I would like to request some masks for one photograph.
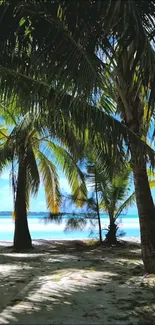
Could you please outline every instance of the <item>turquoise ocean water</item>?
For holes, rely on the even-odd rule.
[[[61,239],[65,240],[74,239],[80,239],[97,238],[98,232],[97,225],[96,227],[92,227],[89,222],[83,230],[65,231],[64,232],[66,220],[68,217],[67,215],[63,217],[63,222],[59,225],[53,222],[45,223],[44,215],[32,215],[28,217],[29,228],[31,233],[32,239]],[[123,237],[140,237],[139,224],[138,216],[134,215],[123,215],[118,222],[121,231],[125,233]],[[12,219],[11,215],[2,215],[0,218],[0,240],[7,240],[11,241],[13,238],[14,226],[14,222]],[[101,218],[102,229],[105,229],[108,225],[108,217],[104,214]],[[90,234],[91,230],[94,232]],[[103,230],[103,235],[105,233]]]

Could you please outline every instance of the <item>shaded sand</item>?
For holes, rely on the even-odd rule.
[[[144,325],[150,325],[155,324],[155,278],[144,276],[144,272],[140,255],[140,245],[136,243],[129,243],[118,247],[112,248],[98,247],[94,245],[89,246],[79,241],[54,241],[41,240],[33,242],[37,246],[29,253],[14,253],[11,248],[5,247],[6,242],[0,243],[0,324],[49,324],[53,325],[68,324],[72,325],[77,324],[92,324],[129,325],[133,324]]]

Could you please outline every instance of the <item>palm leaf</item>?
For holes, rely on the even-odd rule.
[[[63,125],[70,123],[70,126],[76,127],[76,131],[77,133],[85,136],[85,129],[92,130],[88,134],[89,141],[92,142],[97,134],[99,133],[102,139],[102,147],[98,148],[98,150],[110,150],[114,158],[118,148],[122,151],[123,144],[128,142],[128,136],[137,144],[137,157],[142,154],[146,155],[150,159],[152,166],[154,163],[154,151],[147,146],[141,139],[128,128],[119,121],[108,115],[102,110],[86,104],[85,102],[78,99],[74,99],[69,95],[62,95],[61,92],[57,92],[51,88],[46,83],[38,82],[29,78],[20,75],[21,78],[15,78],[16,86],[18,86],[20,90],[20,97],[23,92],[22,98],[24,107],[34,107],[34,99],[30,97],[37,90],[38,106],[37,111],[42,114],[42,119],[46,119],[46,123],[53,129],[57,132],[61,133],[61,137],[65,136],[65,127],[59,130],[59,124],[62,118]],[[26,80],[27,85],[26,92],[23,86],[23,80]],[[77,107],[82,107],[83,110],[77,111]],[[59,107],[60,111],[58,109],[56,115],[55,107]],[[47,105],[47,101],[50,106],[50,112]],[[49,111],[48,121],[47,119],[47,113]],[[7,69],[7,78],[9,74]],[[47,112],[45,109],[46,106]],[[57,126],[57,129],[54,127]],[[10,71],[11,75],[12,71]],[[34,112],[35,114],[35,107]]]
[[[155,187],[155,180],[151,180],[150,182],[149,180],[149,185],[151,189]]]
[[[44,75],[49,80],[49,84],[56,84],[57,82],[58,87],[63,87],[64,92],[69,91],[78,92],[81,97],[92,98],[92,91],[96,92],[99,84],[103,83],[103,78],[101,78],[101,72],[103,68],[103,64],[93,52],[85,52],[85,45],[74,39],[74,35],[64,26],[64,22],[60,21],[56,15],[54,17],[55,9],[55,4],[50,3],[51,11],[48,10],[46,3],[37,3],[31,2],[29,3],[22,3],[22,7],[20,11],[21,3],[14,8],[13,5],[6,7],[2,15],[3,19],[8,19],[8,7],[10,11],[9,13],[10,23],[14,31],[11,35],[11,40],[9,34],[5,35],[3,50],[3,56],[6,55],[4,63],[12,57],[11,64],[15,71],[19,70],[32,77],[35,79],[39,79]],[[40,36],[40,32],[38,28],[38,21],[45,27],[42,30],[44,35]],[[12,19],[14,15],[14,9],[16,12],[16,27],[13,23]],[[21,26],[20,22],[22,13],[25,21]],[[30,32],[28,36],[25,33],[29,27]],[[23,66],[21,67],[21,62],[23,62]],[[9,66],[6,63],[4,67]]]
[[[39,160],[38,167],[42,176],[42,180],[45,188],[46,199],[48,208],[49,208],[52,213],[58,213],[59,211],[60,206],[61,202],[61,197],[59,187],[58,175],[57,175],[55,167],[52,163],[42,152],[38,151],[36,153],[37,157]]]
[[[130,205],[131,207],[133,203],[134,205],[135,199],[136,201],[135,192],[133,192],[121,205],[118,209],[116,213],[114,219],[115,217],[115,221],[117,219],[124,209],[129,207]]]
[[[10,140],[9,142],[10,138],[3,146],[4,147],[0,147],[0,172],[4,171],[3,170],[3,167],[4,169],[9,162],[10,164],[14,156],[14,148],[11,142]]]
[[[25,158],[26,165],[27,179],[27,191],[28,189],[27,197],[29,197],[29,192],[33,194],[33,195],[37,195],[39,189],[40,181],[39,173],[35,157],[35,155],[32,148],[31,143],[29,143],[27,149],[25,153],[26,157]]]
[[[115,221],[124,209],[130,207],[128,206],[132,206],[132,203],[133,205],[136,199],[135,192],[133,192],[123,203],[118,209],[115,215]],[[155,187],[155,180],[150,180],[149,183],[149,185],[151,189]],[[154,176],[154,172],[153,174],[149,174],[152,176]]]
[[[83,205],[83,200],[87,198],[87,188],[85,183],[85,179],[84,175],[81,170],[78,166],[74,161],[74,160],[67,150],[62,147],[59,146],[50,141],[46,141],[47,144],[50,149],[53,153],[57,164],[63,171],[67,179],[72,190],[72,194],[74,198],[76,203],[79,207]],[[47,155],[50,153],[46,151]]]
[[[6,140],[7,138],[8,140],[8,131],[4,126],[0,126],[0,144],[2,142],[3,144]]]

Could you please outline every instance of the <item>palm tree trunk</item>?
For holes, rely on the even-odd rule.
[[[102,232],[101,223],[100,214],[99,207],[98,196],[97,187],[96,172],[96,168],[95,171],[95,188],[96,202],[96,208],[98,221],[99,231],[99,240],[101,244],[102,242]]]
[[[116,244],[117,242],[117,238],[116,234],[117,230],[117,225],[115,223],[115,218],[111,215],[109,214],[110,223],[108,227],[108,231],[106,235],[105,242],[111,245]]]
[[[14,243],[14,248],[17,249],[27,249],[32,248],[32,243],[30,234],[28,226],[27,214],[26,203],[26,166],[24,160],[25,159],[19,159],[18,177],[17,182],[17,190],[15,204],[15,222]]]
[[[154,203],[152,197],[147,174],[146,167],[146,161],[145,157],[138,153],[138,145],[130,135],[126,143],[131,153],[131,161],[134,178],[135,191],[139,218],[141,238],[142,257],[146,272],[151,273],[155,273],[155,210]],[[118,96],[117,101],[119,108],[122,113],[122,119],[126,126],[139,137],[141,138],[143,134],[144,110],[144,103],[142,99],[143,97],[141,93],[142,89],[139,88],[140,82],[134,81],[134,75],[133,70],[128,68],[130,65],[129,53],[134,47],[137,48],[136,43],[131,43],[131,46],[128,47],[127,52],[122,51],[122,57],[120,54],[118,57],[117,68],[118,79],[117,77],[117,86]],[[135,66],[136,68],[137,62],[135,57]],[[127,60],[129,60],[129,65],[127,64]]]
[[[140,228],[141,235],[142,257],[145,269],[147,273],[155,273],[155,208],[150,189],[149,184],[146,168],[146,164],[144,160],[142,163],[137,166],[134,163],[132,167],[133,169],[134,179],[136,198],[139,216]]]

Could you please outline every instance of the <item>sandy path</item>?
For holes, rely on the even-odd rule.
[[[87,248],[78,242],[42,241],[40,246],[38,246],[30,253],[15,253],[9,248],[1,246],[0,251],[0,324],[49,324],[53,325],[68,324],[92,324],[129,325],[133,324],[142,325],[155,324],[155,296],[154,277],[144,277],[144,273],[142,263],[140,257],[140,248],[138,244],[130,245],[117,248],[101,248],[97,247]]]

